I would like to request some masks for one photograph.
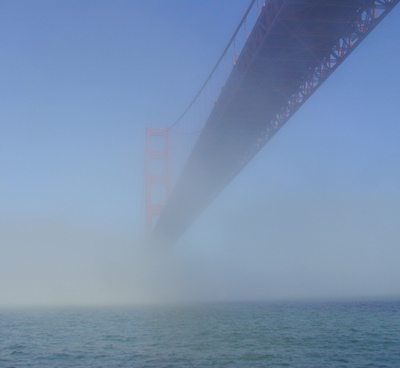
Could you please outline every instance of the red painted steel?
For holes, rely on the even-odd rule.
[[[145,167],[145,223],[146,235],[150,234],[158,216],[160,215],[165,206],[166,200],[171,191],[171,164],[170,141],[169,129],[151,129],[147,127],[146,130],[146,144]],[[154,199],[155,185],[164,189],[165,197],[160,202],[155,203]],[[152,164],[153,160],[162,160],[161,171],[157,172],[152,172],[153,167]],[[151,142],[157,138],[161,138],[165,142],[156,142]]]
[[[163,211],[153,233],[156,240],[160,239],[169,244],[173,244],[198,216],[321,85],[394,7],[400,0],[267,0],[255,25],[207,121]]]

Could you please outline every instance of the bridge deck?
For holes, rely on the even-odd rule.
[[[264,145],[342,62],[379,22],[400,0],[271,0],[266,3],[252,32],[216,103],[177,183],[173,190],[153,232],[155,238],[161,238],[165,242],[173,244],[197,217]]]

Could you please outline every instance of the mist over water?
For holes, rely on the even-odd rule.
[[[175,299],[174,292],[175,284],[172,264],[172,260],[164,257],[162,261],[156,253],[147,248],[144,240],[105,232],[98,229],[81,229],[56,220],[18,219],[1,223],[0,234],[7,248],[1,260],[0,274],[3,281],[0,290],[0,304],[13,306],[82,305],[108,305],[154,303],[167,302]]]
[[[248,206],[229,213],[220,208],[205,214],[194,228],[173,247],[151,247],[142,239],[92,228],[81,228],[67,224],[61,220],[15,219],[1,222],[0,235],[6,246],[0,261],[0,306],[117,305],[179,303],[212,301],[364,298],[395,297],[399,295],[400,275],[397,261],[400,257],[398,242],[400,235],[398,226],[400,198],[390,195],[350,197],[338,194],[333,198],[319,198],[304,194],[301,198],[283,196],[272,201]],[[212,231],[212,238],[205,228],[221,218],[225,220]],[[383,218],[381,212],[384,207],[387,215]]]

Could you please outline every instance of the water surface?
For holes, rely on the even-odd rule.
[[[221,367],[400,367],[400,301],[395,301],[369,302],[341,302],[243,303],[209,304],[190,306],[112,308],[90,308],[7,310],[0,310],[0,367]]]

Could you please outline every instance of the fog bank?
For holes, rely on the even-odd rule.
[[[361,197],[336,194],[328,198],[309,196],[298,198],[283,197],[267,202],[241,209],[234,213],[207,213],[172,250],[149,249],[143,240],[128,236],[124,237],[94,229],[81,229],[68,225],[60,220],[31,219],[27,218],[1,221],[0,232],[2,256],[0,260],[0,306],[97,305],[119,305],[211,301],[297,299],[308,298],[344,298],[400,296],[400,272],[398,267],[400,231],[398,227],[400,198],[392,195]],[[222,221],[211,226],[214,214]]]

